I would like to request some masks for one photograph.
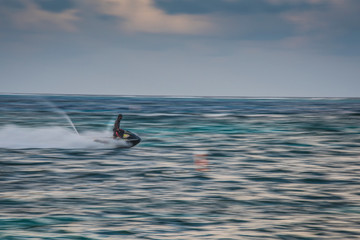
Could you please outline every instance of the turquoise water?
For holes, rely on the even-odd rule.
[[[21,239],[153,239],[360,239],[360,99],[241,99],[88,96],[46,96],[0,95],[0,239],[8,240]],[[94,142],[94,138],[111,136],[112,125],[118,113],[123,113],[122,128],[135,132],[142,138],[142,142],[133,148],[122,149]],[[79,134],[72,128],[72,122]]]

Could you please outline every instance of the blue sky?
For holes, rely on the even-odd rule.
[[[0,0],[0,93],[50,93],[83,94],[148,95],[240,96],[339,97],[360,97],[360,67],[360,0],[354,0],[85,0]]]

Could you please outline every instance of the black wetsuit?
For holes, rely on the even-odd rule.
[[[120,122],[122,118],[122,116],[120,113],[119,115],[115,122],[113,130],[113,138],[123,138],[124,132],[124,130],[120,129]]]

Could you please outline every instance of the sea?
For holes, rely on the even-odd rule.
[[[0,99],[0,240],[42,240],[65,239],[69,240],[166,239],[242,239],[246,240],[261,239],[332,239],[337,240],[360,239],[360,98],[263,98],[209,97],[132,96],[67,95],[41,95],[1,94]],[[120,127],[137,134],[143,141],[131,148],[123,148],[93,141],[98,138],[111,138],[114,121],[119,113],[124,115]]]

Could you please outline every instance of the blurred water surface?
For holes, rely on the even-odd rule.
[[[8,240],[39,239],[292,239],[360,239],[360,99],[245,99],[90,96],[50,96],[0,95],[0,239]],[[143,140],[138,146],[128,149],[113,148],[93,141],[98,136],[111,136],[112,125],[118,113],[123,113],[122,128],[136,132]],[[205,160],[205,166],[200,167],[195,164],[196,156]],[[66,116],[70,118],[81,135],[76,134]]]

